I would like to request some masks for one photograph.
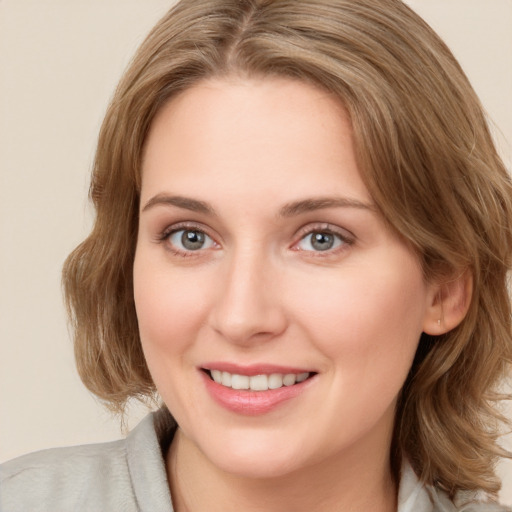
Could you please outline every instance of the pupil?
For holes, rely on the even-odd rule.
[[[184,231],[182,238],[182,243],[184,247],[188,250],[195,250],[199,249],[203,246],[204,242],[204,234],[200,232],[196,231]]]
[[[317,232],[312,234],[312,245],[315,249],[319,251],[323,251],[331,249],[334,243],[334,238],[332,234],[326,233]]]

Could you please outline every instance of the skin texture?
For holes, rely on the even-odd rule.
[[[389,451],[396,399],[411,365],[421,332],[439,333],[449,328],[450,313],[441,311],[439,287],[425,282],[415,254],[384,224],[360,176],[355,159],[350,124],[340,102],[310,85],[285,79],[230,79],[204,81],[169,101],[156,116],[148,138],[143,165],[139,235],[134,266],[135,299],[143,349],[157,389],[180,426],[167,457],[170,486],[178,510],[298,510],[395,510],[396,490],[389,471]],[[237,414],[217,404],[207,392],[201,368],[213,360],[241,365],[266,364],[284,365],[316,372],[302,393],[266,413],[254,415]],[[344,199],[346,203],[299,212],[284,208],[294,202],[322,198]],[[204,245],[195,251],[183,248],[180,228],[206,233]],[[311,244],[311,232],[330,233],[335,241],[332,249],[319,251]],[[206,202],[210,211],[199,209],[189,201],[165,201],[164,195]]]

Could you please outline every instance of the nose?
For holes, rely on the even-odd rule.
[[[287,318],[280,288],[279,272],[264,257],[246,253],[233,256],[231,260],[226,262],[223,272],[219,274],[219,292],[211,312],[210,323],[215,331],[230,342],[243,345],[270,340],[282,334],[287,329]]]

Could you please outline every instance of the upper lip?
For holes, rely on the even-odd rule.
[[[204,370],[217,370],[239,375],[252,376],[266,374],[291,374],[312,373],[312,370],[306,367],[300,367],[279,365],[266,363],[259,363],[247,365],[243,365],[227,362],[210,362],[200,366]]]

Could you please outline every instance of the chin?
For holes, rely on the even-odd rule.
[[[301,467],[307,465],[304,455],[304,448],[303,444],[295,450],[293,441],[286,442],[276,439],[266,439],[261,436],[232,436],[228,435],[229,439],[220,440],[214,445],[199,446],[199,449],[203,452],[213,465],[224,472],[244,478],[263,479],[283,477],[297,470]],[[297,460],[297,454],[301,454],[301,461]]]
[[[261,453],[257,454],[254,451],[250,453],[225,456],[218,460],[216,464],[218,468],[225,472],[242,478],[255,479],[272,479],[284,477],[299,469],[300,464],[295,464],[286,456],[273,457],[267,456]]]

